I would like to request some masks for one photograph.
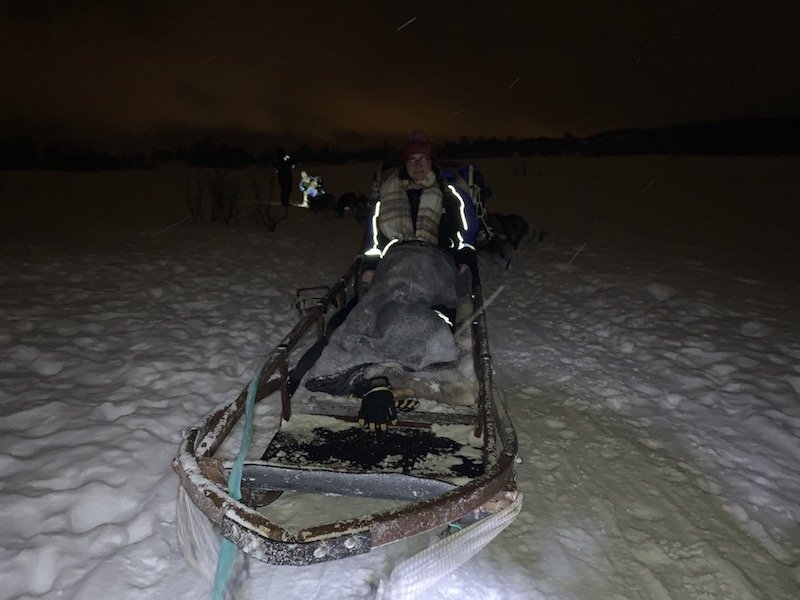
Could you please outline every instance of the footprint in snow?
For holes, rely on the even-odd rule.
[[[757,321],[748,321],[742,324],[740,330],[743,335],[749,337],[765,337],[769,334],[767,326],[764,323]]]
[[[654,284],[649,284],[646,288],[649,293],[655,298],[660,301],[666,301],[677,293],[677,291],[669,286],[666,285],[653,283]]]

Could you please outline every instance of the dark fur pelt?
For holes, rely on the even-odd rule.
[[[365,220],[368,206],[368,199],[363,193],[347,192],[339,197],[337,202],[336,211],[339,217],[343,217],[346,211],[350,212],[359,224]]]

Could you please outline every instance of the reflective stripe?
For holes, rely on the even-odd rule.
[[[381,255],[381,250],[379,249],[378,230],[378,225],[377,221],[380,211],[381,202],[377,201],[373,212],[372,221],[373,244],[371,248],[365,252],[365,255],[370,256]]]
[[[459,201],[460,202],[459,211],[463,231],[465,232],[469,230],[469,226],[466,215],[466,206],[464,198],[460,195],[455,187],[449,183],[448,188]],[[460,250],[465,248],[469,248],[475,250],[474,246],[465,242],[462,232],[460,231],[456,233],[458,241],[458,245],[457,249]]]
[[[380,251],[380,257],[383,258],[390,247],[400,241],[399,239],[394,239],[389,242],[386,245],[382,251]]]
[[[465,242],[461,232],[457,232],[457,236],[459,241],[458,249],[460,250],[464,248],[469,248],[473,250],[475,250],[474,246]]]
[[[449,318],[441,312],[435,309],[434,308],[434,312],[451,327],[453,326],[453,323],[450,318]]]
[[[465,212],[465,202],[461,195],[460,195],[455,187],[450,183],[447,188],[457,197],[460,202],[460,208],[459,213],[461,217],[462,227],[465,231],[469,229],[468,225],[467,220]]]

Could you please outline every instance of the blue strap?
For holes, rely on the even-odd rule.
[[[236,500],[240,500],[242,496],[241,491],[241,482],[243,471],[243,465],[251,442],[253,430],[253,416],[255,399],[260,375],[266,363],[266,358],[249,383],[245,406],[245,414],[244,431],[239,451],[230,472],[228,482],[228,493]],[[220,551],[215,574],[212,600],[223,600],[226,587],[228,586],[233,567],[239,548],[231,541],[221,536]]]

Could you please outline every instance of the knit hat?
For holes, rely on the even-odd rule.
[[[432,145],[425,134],[422,130],[417,129],[412,132],[411,137],[404,147],[402,153],[402,158],[403,162],[407,162],[410,157],[415,154],[421,154],[425,156],[430,157],[433,162],[436,160],[435,153]]]

